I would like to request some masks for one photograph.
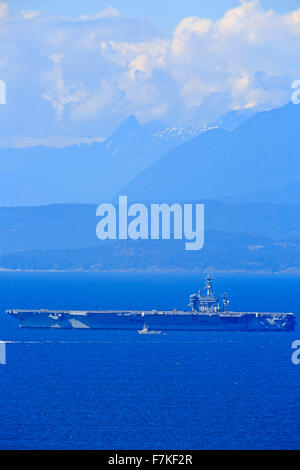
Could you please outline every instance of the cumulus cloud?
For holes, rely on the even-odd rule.
[[[205,36],[209,31],[212,25],[212,21],[208,19],[204,19],[192,16],[194,17],[188,17],[183,19],[174,30],[171,48],[173,54],[183,54],[188,51],[187,49],[190,43],[194,38],[194,42],[201,37]]]
[[[183,19],[175,28],[172,37],[167,39],[153,38],[149,41],[143,41],[131,43],[107,40],[100,43],[101,55],[115,65],[115,80],[117,85],[123,92],[131,112],[135,113],[143,119],[159,118],[172,120],[171,124],[192,125],[203,125],[218,114],[233,109],[245,109],[256,106],[265,107],[279,106],[290,100],[291,93],[289,84],[295,75],[300,76],[300,66],[295,59],[300,53],[299,29],[300,23],[300,9],[287,14],[279,14],[272,10],[266,11],[261,7],[259,0],[249,0],[226,12],[224,17],[214,22],[207,18],[189,17]],[[158,71],[162,71],[169,80],[176,83],[173,96],[161,94],[162,84],[154,83],[153,77]],[[264,84],[257,79],[259,72],[263,72],[265,77]],[[173,116],[174,100],[180,113]],[[155,117],[152,113],[156,109]]]
[[[66,106],[72,104],[82,101],[86,97],[86,93],[81,83],[74,83],[72,84],[66,83],[63,77],[63,66],[64,56],[61,54],[54,54],[49,57],[53,64],[53,68],[51,70],[44,73],[45,81],[49,83],[48,91],[43,94],[43,98],[50,102],[54,108],[57,119],[61,119],[63,115]]]
[[[300,77],[300,8],[285,14],[263,9],[258,0],[244,0],[237,7],[227,11],[223,17],[215,21],[195,16],[183,18],[169,37],[161,36],[145,21],[128,18],[114,8],[109,7],[93,16],[83,15],[75,20],[48,18],[35,11],[23,11],[16,22],[6,20],[9,13],[7,3],[0,2],[0,20],[6,27],[0,30],[0,78],[9,77],[15,90],[26,88],[27,92],[25,98],[19,92],[18,111],[21,115],[27,109],[24,103],[28,97],[35,102],[35,118],[40,129],[42,124],[66,135],[99,135],[99,128],[103,134],[108,134],[119,122],[130,114],[134,114],[144,122],[159,119],[172,126],[202,126],[214,120],[221,114],[233,109],[240,110],[258,106],[263,109],[283,105],[291,99],[291,83]]]

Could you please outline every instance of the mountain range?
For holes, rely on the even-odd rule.
[[[271,273],[282,272],[299,273],[300,245],[300,240],[286,241],[274,241],[265,237],[254,236],[237,233],[206,232],[206,242],[203,250],[193,252],[185,251],[183,242],[179,240],[107,240],[95,247],[73,249],[31,250],[0,254],[0,269],[51,270],[89,270],[112,271],[158,272],[162,271],[205,272],[252,272]]]
[[[65,204],[61,205],[56,205],[28,207],[0,208],[0,254],[33,250],[50,250],[77,249],[100,246],[104,243],[96,238],[96,226],[99,219],[96,215],[96,205]],[[290,205],[263,203],[234,204],[211,201],[205,201],[205,230],[226,234],[242,234],[260,239],[265,238],[271,239],[275,242],[284,240],[289,241],[300,238],[300,205]]]
[[[39,147],[24,149],[0,149],[0,205],[33,206],[37,207],[0,207],[0,269],[82,269],[155,271],[160,270],[236,271],[263,272],[300,271],[300,152],[298,143],[300,127],[300,107],[290,103],[284,107],[260,113],[249,113],[246,120],[242,112],[221,118],[216,126],[204,129],[171,129],[156,121],[141,125],[133,115],[125,120],[105,142],[88,145],[79,145],[58,149]],[[179,240],[127,240],[101,241],[96,238],[96,208],[98,203],[107,200],[116,201],[117,194],[125,194],[133,202],[201,202],[205,204],[205,249],[194,253],[186,252]],[[70,204],[71,201],[85,201],[93,204]],[[40,205],[62,201],[66,204]]]
[[[137,175],[150,166],[164,154],[181,143],[187,141],[202,132],[191,128],[183,129],[171,129],[156,121],[146,124],[140,124],[134,116],[129,116],[108,139],[100,143],[74,145],[61,148],[38,146],[26,148],[0,148],[0,206],[25,206],[58,203],[99,203],[110,198]]]
[[[95,142],[91,144],[82,144],[72,145],[61,148],[38,146],[23,148],[0,148],[0,206],[24,206],[60,203],[98,203],[111,198],[143,171],[150,167],[165,154],[176,147],[214,128],[234,129],[257,111],[257,110],[232,111],[224,115],[215,123],[200,129],[195,129],[191,127],[183,128],[171,128],[158,121],[154,121],[144,124],[139,123],[134,116],[129,116],[104,142]]]
[[[257,114],[233,130],[212,129],[173,149],[140,174],[121,191],[132,200],[141,201],[182,201],[212,199],[226,200],[236,202],[260,201],[294,203],[300,200],[299,184],[300,180],[300,151],[299,146],[300,124],[300,107],[289,102],[286,106]]]
[[[113,240],[101,241],[96,238],[96,225],[98,221],[95,205],[56,205],[37,207],[0,208],[0,269],[73,269],[165,271],[171,270],[220,271],[274,272],[285,271],[300,271],[300,205],[252,204],[231,204],[219,202],[205,201],[205,242],[203,250],[191,253],[184,250],[184,241],[170,240]]]

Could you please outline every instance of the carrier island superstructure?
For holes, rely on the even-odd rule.
[[[294,313],[258,312],[241,312],[229,310],[230,302],[228,296],[223,294],[221,304],[213,290],[212,278],[209,274],[206,278],[204,292],[199,292],[190,296],[189,311],[172,310],[168,311],[148,310],[114,310],[98,311],[50,310],[46,309],[38,310],[18,310],[12,309],[5,312],[17,320],[21,328],[51,328],[74,329],[110,329],[139,330],[144,327],[154,330],[178,330],[247,331],[294,331],[296,320]]]

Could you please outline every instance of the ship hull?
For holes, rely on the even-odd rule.
[[[91,312],[53,311],[29,311],[7,311],[7,313],[13,316],[18,322],[20,327],[27,328],[49,328],[72,329],[97,329],[140,330],[146,324],[149,329],[154,330],[191,330],[202,331],[200,330],[213,331],[290,331],[294,330],[295,324],[295,318],[294,314],[231,312],[220,314],[214,314],[183,312]]]

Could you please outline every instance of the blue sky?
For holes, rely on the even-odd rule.
[[[250,109],[261,110],[282,106],[291,100],[293,80],[300,80],[300,2],[293,0],[249,0],[195,1],[153,0],[148,2],[135,0],[83,1],[0,0],[0,79],[6,83],[7,93],[6,106],[0,105],[0,145],[4,146],[62,142],[83,142],[106,138],[128,115],[135,115],[142,124],[158,119],[167,127],[185,127],[202,128],[215,122],[220,115],[231,111],[246,112]]]
[[[140,18],[145,18],[155,26],[167,31],[173,28],[184,16],[198,16],[207,17],[215,20],[224,15],[226,11],[239,5],[239,0],[209,0],[205,1],[195,0],[108,0],[86,0],[83,2],[80,0],[12,0],[10,3],[15,10],[42,10],[50,15],[61,15],[74,17],[82,15],[84,13],[95,14],[109,6],[117,8],[124,14],[131,17]],[[297,9],[300,5],[300,0],[261,0],[262,6],[266,9],[273,9],[281,13]]]

